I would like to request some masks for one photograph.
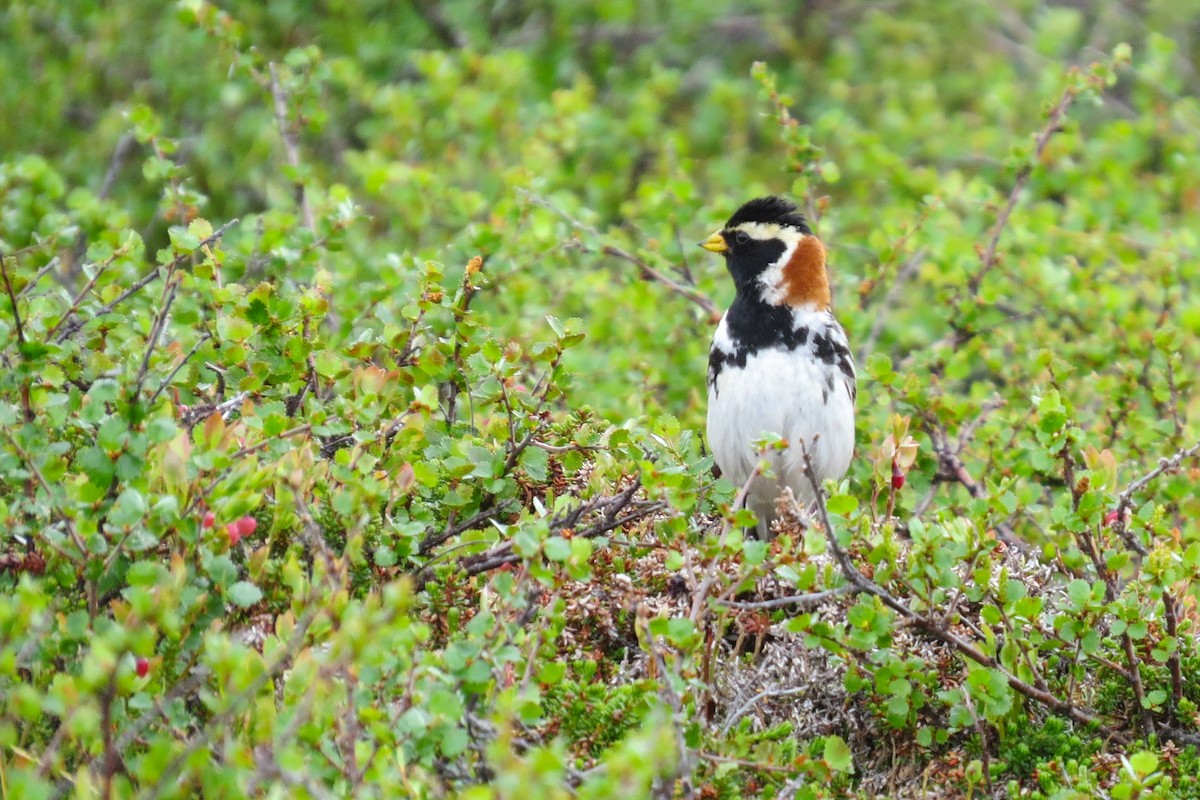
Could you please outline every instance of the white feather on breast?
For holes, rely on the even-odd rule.
[[[851,379],[837,366],[814,357],[811,335],[808,343],[790,351],[778,347],[762,348],[748,357],[744,366],[727,362],[710,385],[707,424],[710,447],[723,474],[737,487],[745,483],[758,461],[753,442],[773,433],[786,439],[790,446],[785,450],[771,452],[768,457],[776,480],[758,478],[752,488],[746,504],[759,516],[759,533],[765,536],[775,515],[775,501],[784,486],[790,487],[796,498],[806,505],[816,497],[805,473],[800,442],[806,447],[819,480],[840,478],[847,470],[854,450],[854,393]],[[712,346],[728,354],[736,351],[723,319]],[[833,319],[822,314],[821,324],[813,329],[845,338]],[[798,324],[817,320],[797,319]]]

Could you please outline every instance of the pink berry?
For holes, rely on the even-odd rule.
[[[242,537],[237,521],[226,526],[226,530],[232,544],[237,544]]]
[[[235,522],[241,537],[245,538],[253,534],[257,527],[257,522],[255,518],[251,516],[244,516]]]
[[[209,511],[204,514],[202,522],[202,527],[205,529],[209,529],[215,526],[215,516],[213,512]]]
[[[145,658],[140,657],[136,659],[135,665],[136,673],[139,678],[144,678],[149,672],[150,666],[149,661]]]
[[[1104,527],[1110,527],[1116,523],[1118,519],[1118,511],[1114,509],[1107,512],[1104,518]]]

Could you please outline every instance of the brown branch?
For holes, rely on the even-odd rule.
[[[170,372],[163,380],[148,401],[147,406],[152,407],[156,399],[166,388],[171,382],[175,376],[186,364],[191,358],[213,335],[209,332],[205,332],[201,337],[189,351]]]
[[[435,3],[430,0],[410,0],[410,4],[417,14],[444,45],[449,48],[461,50],[470,47],[470,41],[464,33],[452,26]]]
[[[98,309],[89,319],[93,319],[112,313],[115,308],[140,291],[159,277],[161,268],[155,267],[152,271],[137,281],[118,297]],[[60,343],[80,330],[85,323],[75,314],[67,324],[60,320],[61,328],[55,338],[55,343]],[[201,241],[196,249],[202,249],[210,246],[221,238],[227,230],[239,222],[239,218],[234,218],[224,224],[209,236]],[[166,267],[168,274],[183,264],[193,253],[180,253]]]
[[[1126,744],[1130,738],[1119,730],[1103,724],[1097,715],[1058,697],[1052,693],[1028,683],[1009,671],[994,658],[981,651],[972,643],[950,630],[940,621],[915,612],[881,586],[865,576],[855,566],[835,534],[825,503],[824,492],[814,471],[807,449],[802,449],[805,473],[814,489],[818,513],[825,530],[826,541],[844,578],[860,591],[876,597],[910,624],[956,650],[964,657],[984,667],[995,670],[1003,676],[1010,687],[1020,694],[1080,723],[1099,726],[1112,740]]]
[[[458,393],[465,387],[460,387],[459,380],[466,384],[466,370],[462,358],[463,339],[459,327],[468,314],[471,302],[480,287],[471,279],[482,270],[483,258],[477,255],[470,259],[464,271],[458,304],[453,309],[455,320],[454,338],[455,342],[452,358],[457,373],[447,383],[446,420],[448,426],[455,422]]]
[[[301,165],[296,134],[288,120],[288,95],[279,80],[275,62],[270,62],[268,66],[270,77],[270,86],[274,103],[274,115],[283,141],[286,160],[295,173],[293,184],[296,202],[300,206],[305,226],[315,234],[316,228],[312,209],[308,199],[303,181],[300,176]]]
[[[24,345],[26,341],[23,326],[18,307],[16,297],[8,273],[6,260],[3,253],[0,251],[0,275],[2,275],[6,291],[10,300],[19,345]]]
[[[1066,88],[1058,102],[1048,115],[1047,122],[1037,136],[1033,156],[1019,171],[1006,203],[994,225],[986,248],[981,257],[981,268],[968,279],[967,285],[969,292],[972,296],[976,295],[985,276],[996,265],[996,253],[1000,239],[1019,200],[1019,196],[1029,179],[1035,166],[1040,160],[1053,134],[1060,130],[1067,112],[1076,100],[1078,93],[1075,86]]]
[[[699,624],[707,596],[716,580],[718,559],[714,557],[710,562],[700,583],[692,593],[692,602],[689,618],[694,624]],[[766,464],[764,451],[757,452],[758,462],[740,488],[729,509],[735,512],[743,507],[754,483],[762,474]],[[716,547],[717,553],[722,550],[733,527],[732,517],[727,517],[723,523]]]
[[[419,547],[418,553],[427,554],[443,543],[461,534],[474,529],[504,513],[516,502],[514,498],[508,498],[498,504],[482,510],[463,521],[452,525],[448,524],[442,531],[436,533],[428,532]]]
[[[135,379],[134,386],[131,397],[135,398],[139,397],[150,367],[151,357],[166,326],[170,309],[173,304],[180,282],[176,277],[175,267],[171,266],[168,271],[158,309],[153,320],[145,351]]]
[[[22,361],[27,357],[23,351],[26,340],[17,301],[7,269],[7,264],[3,253],[0,253],[0,270],[8,297],[9,297]],[[33,422],[36,418],[36,414],[32,406],[31,391],[31,378],[27,373],[20,381],[20,397],[23,414],[26,422]]]
[[[76,313],[81,305],[104,272],[122,251],[118,251],[98,265],[92,277],[79,291],[73,299],[70,307],[48,331],[45,337],[45,342],[50,342],[53,336],[59,329],[64,322]]]
[[[574,536],[582,538],[596,538],[612,530],[640,520],[659,512],[666,506],[660,502],[649,502],[635,507],[627,513],[621,513],[634,504],[634,498],[641,486],[640,479],[635,478],[625,489],[612,496],[602,496],[583,503],[551,520],[549,527],[551,531],[574,529]],[[459,565],[467,575],[476,575],[520,560],[520,556],[512,550],[512,541],[506,541],[481,553],[469,555],[460,560]],[[433,575],[428,565],[413,577],[417,587],[423,586]],[[579,522],[598,513],[599,519],[586,528],[578,529]]]
[[[822,591],[780,597],[759,601],[739,601],[716,599],[718,604],[737,610],[766,610],[794,606],[807,606],[815,604],[849,591],[849,587],[844,586]]]
[[[1146,474],[1130,483],[1118,498],[1116,519],[1113,526],[1114,530],[1125,542],[1128,546],[1140,555],[1147,555],[1147,550],[1134,539],[1132,533],[1128,531],[1125,516],[1132,508],[1134,495],[1165,473],[1179,469],[1183,461],[1200,454],[1200,441],[1191,447],[1181,449],[1169,457],[1161,458],[1157,467]]]
[[[678,282],[651,266],[639,257],[619,247],[603,243],[598,251],[602,254],[621,259],[635,266],[643,278],[657,282],[695,304],[705,311],[711,324],[718,322],[722,316],[722,311],[712,300],[695,288]],[[522,189],[521,194],[535,204],[557,214],[577,230],[582,231],[597,239],[603,238],[596,228],[572,217],[545,199]],[[593,249],[579,242],[567,245],[584,253],[596,252]]]
[[[946,431],[933,419],[927,415],[923,417],[925,430],[929,433],[933,448],[939,462],[939,471],[934,480],[961,484],[973,498],[984,500],[987,496],[987,492],[982,485],[975,481],[960,458],[958,450],[950,446]],[[1001,521],[993,527],[997,537],[1009,545],[1026,552],[1030,547],[1017,536],[1007,521]]]
[[[1168,668],[1171,676],[1173,705],[1177,708],[1184,698],[1183,681],[1178,634],[1178,612],[1177,603],[1173,594],[1168,590],[1164,590],[1163,596],[1164,612],[1164,619],[1167,635],[1174,639],[1176,645],[1172,650],[1168,658]]]

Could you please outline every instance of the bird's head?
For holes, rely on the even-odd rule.
[[[769,196],[751,200],[738,209],[722,228],[699,245],[705,249],[724,255],[738,294],[758,298],[772,305],[813,306],[821,310],[827,309],[832,301],[825,266],[825,250],[793,203],[782,197]]]

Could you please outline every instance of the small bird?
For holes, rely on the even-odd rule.
[[[710,446],[721,473],[737,486],[744,485],[760,460],[753,443],[772,433],[788,441],[787,449],[770,451],[767,456],[775,478],[759,477],[751,484],[745,504],[756,514],[759,538],[770,539],[772,521],[777,518],[776,499],[786,486],[805,507],[815,501],[815,491],[805,471],[805,450],[818,481],[843,477],[853,456],[855,429],[856,372],[844,330],[833,315],[824,247],[793,203],[781,197],[771,196],[750,200],[700,246],[724,256],[737,293],[719,324],[711,345],[707,378],[708,395],[707,430]]]

